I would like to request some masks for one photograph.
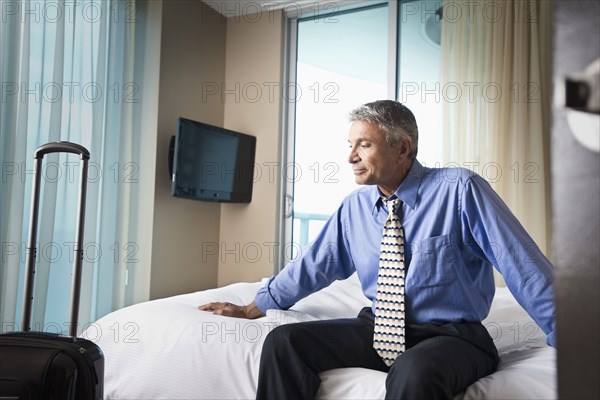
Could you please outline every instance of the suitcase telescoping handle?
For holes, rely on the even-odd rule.
[[[70,319],[69,336],[77,337],[77,329],[80,295],[83,252],[83,238],[88,166],[90,154],[86,148],[78,144],[64,141],[58,141],[39,146],[34,153],[34,180],[33,184],[28,243],[26,254],[26,264],[25,285],[23,306],[22,331],[30,331],[33,303],[33,296],[36,258],[37,254],[36,242],[37,238],[39,203],[42,160],[46,154],[60,152],[74,153],[80,155],[80,176],[79,201],[77,214],[76,243],[74,251]]]

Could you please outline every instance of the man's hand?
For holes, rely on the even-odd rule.
[[[225,302],[213,302],[199,306],[198,305],[198,309],[202,311],[212,311],[216,315],[221,315],[231,317],[239,318],[254,319],[260,317],[264,315],[261,310],[257,307],[255,302],[245,306],[239,306],[231,303]]]

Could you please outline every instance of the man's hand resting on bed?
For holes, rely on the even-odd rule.
[[[204,305],[198,306],[198,309],[204,311],[212,311],[216,315],[221,315],[231,317],[239,318],[254,319],[260,317],[264,315],[261,310],[257,307],[255,302],[245,306],[239,306],[231,303],[225,302],[213,302]]]

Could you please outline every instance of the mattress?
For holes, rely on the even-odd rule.
[[[318,319],[355,317],[361,308],[370,304],[361,291],[358,279],[354,276],[344,281],[339,281],[299,302],[288,311],[270,310],[265,317],[253,321],[219,316],[197,309],[198,305],[214,301],[227,301],[238,304],[250,303],[264,282],[244,283],[141,303],[112,312],[91,325],[82,335],[98,344],[105,354],[105,399],[250,399],[255,397],[261,348],[266,335],[278,325]],[[501,360],[498,370],[493,374],[477,381],[455,398],[462,399],[557,399],[556,382],[556,350],[545,344],[545,336],[541,330],[518,304],[506,288],[497,288],[490,315],[483,321],[498,348]],[[322,384],[316,396],[320,399],[384,399],[386,373],[360,368],[346,368],[327,371],[321,374]]]

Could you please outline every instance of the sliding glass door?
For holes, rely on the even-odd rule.
[[[407,1],[373,1],[354,4],[355,9],[339,10],[328,14],[307,12],[308,17],[289,20],[289,45],[288,88],[293,89],[288,96],[287,123],[285,127],[283,205],[284,212],[280,238],[283,243],[280,268],[297,255],[300,248],[307,245],[317,235],[327,218],[336,210],[343,198],[357,188],[349,163],[347,137],[350,125],[347,118],[350,111],[361,104],[379,99],[394,99],[404,103],[415,113],[422,135],[419,145],[419,159],[428,165],[433,164],[439,150],[436,144],[440,129],[439,119],[431,117],[439,114],[440,100],[434,96],[439,87],[439,73],[441,0],[411,0]]]
[[[388,37],[388,3],[379,3],[371,6],[297,20],[295,61],[292,67],[295,71],[295,98],[291,111],[295,117],[289,129],[295,133],[289,143],[290,148],[287,166],[288,206],[288,217],[285,221],[288,232],[285,243],[292,243],[284,257],[290,259],[294,258],[298,250],[312,240],[328,217],[337,208],[344,197],[357,188],[347,160],[348,154],[347,134],[349,129],[348,114],[351,109],[363,103],[388,97]]]

